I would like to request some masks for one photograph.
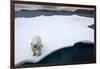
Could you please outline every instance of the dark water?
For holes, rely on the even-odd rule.
[[[56,64],[65,63],[65,64],[77,62],[94,62],[95,57],[94,50],[95,52],[94,48],[94,44],[93,43],[89,43],[77,42],[79,43],[75,43],[74,46],[70,47],[66,47],[58,50],[50,54],[44,58],[40,61],[36,63],[26,62],[25,62],[21,65],[27,65],[34,64],[32,65],[41,64]]]
[[[45,10],[26,10],[16,11],[15,14],[15,18],[20,17],[26,17],[26,18],[30,17],[34,17],[42,15],[46,16],[59,15],[68,15],[66,16],[71,15],[76,14],[76,15],[88,17],[94,17],[93,10],[84,10],[80,9],[82,10],[79,9],[73,12],[71,11],[59,11]]]
[[[87,27],[94,29],[95,29],[95,28],[94,24],[90,25]]]

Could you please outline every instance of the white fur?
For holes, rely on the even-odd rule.
[[[31,47],[32,45],[31,49],[32,47],[33,56],[40,56],[41,54],[42,42],[40,37],[38,36],[36,36],[32,38]]]

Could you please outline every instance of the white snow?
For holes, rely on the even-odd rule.
[[[89,41],[94,42],[94,30],[89,28],[88,29],[88,25],[94,24],[94,18],[91,18],[74,15],[70,16],[59,15],[49,16],[42,16],[44,15],[35,17],[27,18],[15,18],[15,64],[19,64],[18,63],[27,61],[30,62],[34,62],[34,63],[38,62],[46,56],[54,51],[64,47],[71,46],[76,42],[84,40],[88,40]],[[33,37],[35,36],[40,36],[42,40],[43,44],[42,53],[42,55],[38,57],[33,57],[31,48],[31,44],[30,44],[32,40],[32,36]]]

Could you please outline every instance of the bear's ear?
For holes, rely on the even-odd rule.
[[[32,41],[31,44],[32,46]]]

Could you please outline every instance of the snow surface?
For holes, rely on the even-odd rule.
[[[42,16],[44,15],[35,17],[27,18],[22,17],[24,18],[22,18],[18,17],[20,18],[15,18],[15,64],[19,64],[17,63],[28,61],[26,62],[31,62],[35,63],[38,62],[46,56],[54,51],[64,47],[71,46],[75,43],[79,41],[86,40],[93,42],[94,42],[94,30],[90,28],[88,28],[88,25],[92,25],[94,22],[94,18],[92,18],[84,17],[75,15],[69,16],[60,15],[46,16]],[[31,44],[30,44],[32,40],[32,38],[35,36],[40,36],[42,40],[43,44],[42,53],[42,55],[38,57],[33,57],[31,48]]]

